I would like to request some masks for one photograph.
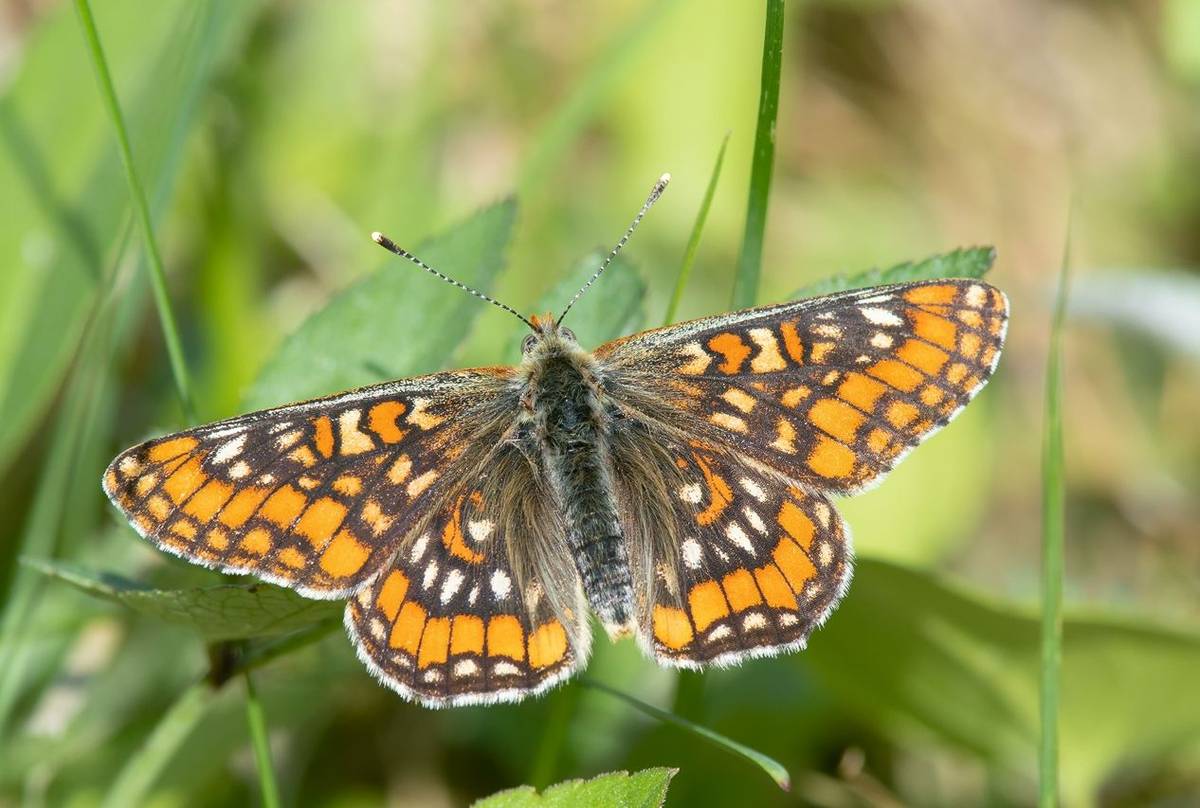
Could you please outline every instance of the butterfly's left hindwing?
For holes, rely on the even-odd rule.
[[[414,378],[257,413],[152,440],[126,450],[111,463],[103,478],[105,492],[141,534],[168,552],[226,572],[256,576],[318,598],[344,597],[367,581],[388,560],[399,543],[443,493],[446,484],[498,442],[515,409],[508,369],[481,369]]]
[[[673,525],[651,527],[655,533],[670,532],[671,540],[657,542],[643,580],[639,625],[640,642],[661,662],[682,667],[733,664],[749,656],[769,655],[800,647],[836,606],[850,580],[852,554],[848,530],[829,500],[822,494],[804,490],[770,470],[713,444],[660,434],[653,437],[672,469],[655,476],[667,482],[660,494],[670,509]],[[629,470],[641,473],[648,461],[633,462],[622,456],[617,463],[626,475],[617,481],[619,492],[639,489]],[[651,540],[642,524],[627,524],[626,531],[636,546]],[[645,453],[641,445],[618,442],[618,453]],[[636,504],[626,495],[622,501],[628,520],[635,521]]]

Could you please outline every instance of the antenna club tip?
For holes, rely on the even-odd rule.
[[[665,187],[669,183],[671,179],[671,174],[668,172],[664,172],[660,177],[658,183],[661,186]]]
[[[382,233],[377,231],[373,231],[370,235],[372,240],[376,243],[382,245],[387,239]]]

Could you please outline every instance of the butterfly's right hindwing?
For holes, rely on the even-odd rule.
[[[315,598],[346,596],[371,578],[391,557],[403,537],[413,530],[446,490],[447,483],[480,462],[486,449],[498,443],[517,408],[509,369],[492,368],[431,375],[372,387],[304,403],[260,412],[142,443],[118,455],[102,478],[105,492],[141,534],[168,552],[226,572],[255,575]]]

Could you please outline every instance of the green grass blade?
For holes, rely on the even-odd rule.
[[[1060,270],[1049,341],[1046,374],[1045,424],[1042,465],[1043,504],[1041,640],[1039,779],[1039,805],[1045,808],[1058,803],[1059,722],[1062,651],[1062,605],[1064,538],[1064,480],[1062,402],[1062,333],[1066,309],[1069,259],[1069,223],[1067,245]]]
[[[664,317],[663,325],[669,325],[674,321],[680,300],[693,268],[701,236],[720,176],[730,135],[728,131],[722,140],[718,153],[705,193],[689,238],[673,292]]]
[[[75,7],[88,47],[95,75],[104,104],[112,121],[127,182],[143,238],[149,266],[153,293],[168,353],[173,376],[185,416],[190,423],[194,418],[189,377],[173,311],[166,287],[165,272],[155,236],[147,198],[134,162],[127,130],[89,4],[87,0],[75,0]]]
[[[262,798],[262,803],[265,808],[277,808],[280,804],[278,788],[272,766],[264,710],[255,690],[251,673],[245,670],[243,676],[246,688],[247,716]]]
[[[127,761],[115,779],[102,804],[102,808],[121,808],[147,804],[147,797],[159,775],[203,716],[215,692],[206,682],[199,682],[186,689],[166,712],[145,741]]]
[[[742,247],[738,262],[731,301],[731,309],[747,308],[754,305],[758,290],[769,195],[773,168],[781,70],[784,21],[784,0],[768,0],[762,54],[761,88],[752,164],[749,196]]]
[[[721,734],[646,703],[624,692],[583,676],[579,681],[586,686],[613,696],[626,702],[640,711],[661,721],[675,725],[700,737],[712,744],[752,763],[764,771],[784,791],[790,790],[791,784],[790,774],[782,764],[770,757],[752,748],[739,743]]]

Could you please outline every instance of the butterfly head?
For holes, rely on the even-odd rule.
[[[571,352],[579,350],[577,339],[573,331],[565,326],[561,326],[552,314],[532,315],[530,319],[531,333],[526,336],[522,344],[522,352],[525,357],[552,352]]]

